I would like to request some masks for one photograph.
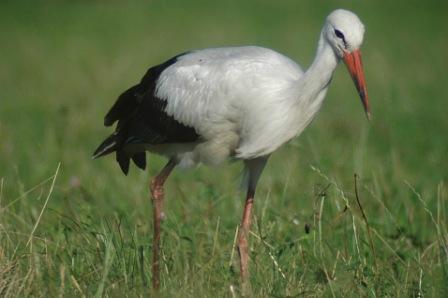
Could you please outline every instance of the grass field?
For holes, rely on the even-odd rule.
[[[251,281],[253,295],[257,297],[333,296],[338,297],[448,297],[448,94],[446,69],[448,65],[448,5],[442,1],[187,1],[165,1],[38,1],[1,1],[0,12],[0,297],[143,296],[149,295],[152,233],[151,203],[148,194],[148,181],[166,161],[158,156],[149,156],[149,171],[143,172],[133,168],[127,177],[122,174],[113,157],[92,161],[91,154],[101,140],[112,131],[102,126],[104,115],[119,93],[139,80],[148,67],[188,49],[229,45],[256,44],[276,49],[307,67],[314,56],[317,38],[325,17],[334,8],[343,7],[355,11],[365,23],[367,31],[362,50],[373,115],[373,121],[367,122],[349,75],[341,64],[336,72],[325,103],[318,117],[305,132],[273,155],[261,179],[256,198],[251,239]],[[230,163],[217,169],[204,167],[187,171],[176,171],[167,183],[166,220],[163,225],[163,257],[161,295],[168,297],[240,297],[237,255],[232,245],[244,202],[244,193],[238,189],[241,163]],[[356,199],[354,173],[358,175],[358,197],[368,221],[368,227]]]

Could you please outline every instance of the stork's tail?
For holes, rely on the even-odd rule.
[[[144,170],[146,167],[146,161],[145,152],[140,152],[129,155],[119,144],[118,137],[118,133],[116,132],[107,138],[106,138],[95,151],[92,157],[94,159],[98,158],[105,155],[109,154],[115,151],[116,153],[116,159],[120,166],[124,174],[128,175],[130,160],[132,159],[135,164],[141,169]]]

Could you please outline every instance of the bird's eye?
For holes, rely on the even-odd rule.
[[[344,36],[342,32],[337,29],[334,30],[336,36],[341,39],[344,39]]]

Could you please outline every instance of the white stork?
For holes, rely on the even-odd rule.
[[[109,126],[118,121],[115,131],[95,150],[94,159],[116,151],[116,159],[123,172],[127,175],[131,158],[140,169],[146,168],[145,150],[165,156],[170,160],[161,172],[151,181],[150,188],[153,201],[153,214],[154,226],[152,276],[153,287],[158,289],[160,281],[159,273],[160,223],[163,216],[162,207],[164,195],[163,184],[176,165],[188,167],[201,163],[218,166],[230,157],[244,161],[247,177],[247,195],[238,238],[238,247],[240,258],[240,273],[243,281],[248,279],[248,236],[252,206],[257,182],[271,153],[303,131],[314,117],[321,106],[334,71],[340,60],[344,61],[353,79],[368,117],[369,113],[368,97],[359,49],[363,40],[364,26],[355,14],[347,10],[337,9],[327,17],[319,38],[317,53],[313,63],[306,72],[292,60],[273,50],[255,46],[216,48],[191,51],[178,55],[159,65],[150,68],[140,82],[123,93],[105,116],[104,125]]]

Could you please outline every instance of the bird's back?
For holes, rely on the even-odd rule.
[[[279,99],[274,93],[282,89],[286,89],[288,84],[292,84],[302,76],[303,71],[295,62],[285,56],[267,48],[252,46],[238,47],[214,48],[195,51],[179,57],[177,62],[173,64],[163,71],[158,78],[156,92],[157,96],[167,100],[166,112],[184,124],[194,127],[200,131],[202,127],[210,117],[232,117],[239,110],[250,109],[252,105],[257,105],[271,95],[273,99]]]

